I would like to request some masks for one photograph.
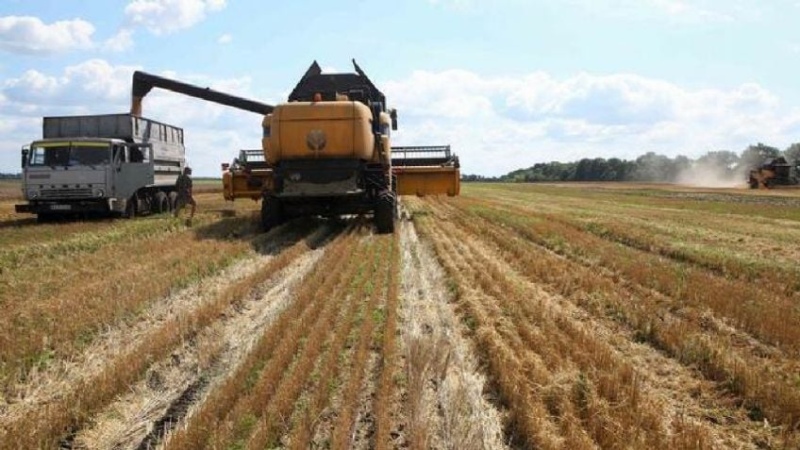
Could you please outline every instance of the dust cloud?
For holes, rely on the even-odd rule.
[[[695,163],[692,167],[685,169],[676,176],[675,183],[682,185],[694,187],[723,188],[735,188],[740,187],[746,183],[746,174],[744,170],[739,168],[731,169],[712,164]]]

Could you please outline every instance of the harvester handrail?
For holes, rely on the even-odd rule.
[[[392,152],[393,156],[398,154],[402,154],[406,158],[408,154],[431,153],[443,153],[444,157],[450,158],[451,154],[451,150],[450,145],[443,145],[441,146],[404,146],[392,147]]]
[[[392,147],[392,162],[393,166],[402,167],[412,167],[435,166],[442,167],[446,166],[459,167],[458,157],[452,154],[449,144],[441,146],[418,146]]]

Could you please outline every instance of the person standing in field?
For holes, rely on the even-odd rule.
[[[192,220],[196,210],[196,203],[192,195],[193,183],[191,177],[192,169],[189,167],[185,167],[183,173],[179,175],[176,181],[176,191],[178,195],[177,197],[174,214],[176,218],[179,216],[180,212],[187,204],[191,205],[190,216],[187,220],[187,226],[191,226]]]

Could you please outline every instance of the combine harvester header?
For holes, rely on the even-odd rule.
[[[449,145],[444,146],[422,146],[392,147],[392,171],[397,180],[397,195],[414,195],[421,196],[435,194],[446,194],[450,196],[458,195],[460,191],[459,161],[457,156],[452,154]]]
[[[133,78],[131,114],[141,115],[143,98],[154,86],[263,115],[261,157],[253,150],[242,150],[232,164],[223,164],[223,191],[226,199],[249,198],[262,200],[262,222],[264,229],[269,229],[293,217],[309,215],[332,215],[372,213],[379,232],[392,232],[397,214],[396,195],[458,195],[460,190],[460,171],[458,159],[447,146],[391,147],[390,132],[397,129],[397,111],[386,107],[386,98],[353,60],[355,73],[323,73],[315,60],[289,95],[288,102],[274,106],[142,72],[135,72]]]

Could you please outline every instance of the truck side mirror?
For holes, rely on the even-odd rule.
[[[28,147],[23,147],[21,150],[21,167],[24,168],[27,166],[28,157],[30,150]]]
[[[391,109],[390,111],[391,125],[393,131],[397,130],[398,126],[397,117],[397,110],[395,109]]]

